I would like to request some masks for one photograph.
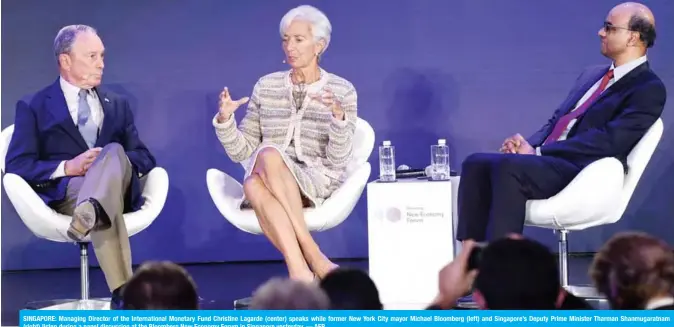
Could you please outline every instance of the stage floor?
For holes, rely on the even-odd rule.
[[[232,304],[235,299],[242,298],[250,295],[255,288],[273,276],[286,276],[285,265],[280,262],[262,262],[258,263],[226,263],[185,265],[186,269],[191,273],[199,288],[199,295],[203,298],[204,309],[233,309]],[[79,269],[61,269],[63,270],[21,271],[2,272],[2,313],[1,322],[2,326],[18,326],[18,312],[30,301],[66,298],[78,298],[80,293],[79,274]],[[591,260],[590,256],[571,257],[569,262],[570,278],[571,284],[589,284],[589,279],[587,272]],[[90,269],[90,283],[91,297],[110,297],[102,273],[99,269]],[[335,260],[339,265],[367,269],[368,265],[367,260]]]

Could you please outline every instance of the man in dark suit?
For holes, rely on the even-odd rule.
[[[94,29],[83,25],[73,25],[62,28],[55,39],[54,45],[60,76],[54,83],[17,103],[14,133],[9,146],[6,161],[7,172],[19,175],[29,183],[45,203],[60,213],[73,216],[67,235],[75,241],[80,241],[90,233],[96,256],[104,273],[113,298],[112,308],[120,303],[122,285],[132,277],[132,261],[128,235],[122,213],[139,210],[143,203],[139,178],[155,167],[155,159],[139,138],[127,100],[100,87],[104,64],[104,45]]]
[[[610,66],[588,69],[580,76],[571,92],[549,121],[541,129],[527,140],[518,134],[505,140],[501,149],[502,154],[472,154],[464,161],[458,198],[459,219],[456,239],[483,241],[487,240],[488,228],[491,223],[490,239],[496,239],[512,233],[522,233],[527,200],[548,198],[558,193],[585,167],[596,160],[606,157],[614,157],[620,160],[627,171],[626,158],[632,149],[660,116],[666,100],[666,91],[663,83],[649,67],[646,56],[647,49],[653,46],[655,39],[655,20],[650,10],[641,4],[625,3],[612,8],[599,32],[602,54],[614,61]]]

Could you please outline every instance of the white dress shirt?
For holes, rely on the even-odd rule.
[[[627,74],[640,65],[647,61],[647,56],[645,55],[641,57],[633,60],[618,67],[615,67],[613,62],[609,70],[613,69],[614,73],[614,77],[609,81],[606,87],[602,93],[609,89],[610,87]],[[603,77],[595,82],[593,86],[589,89],[587,91],[582,98],[578,101],[574,107],[570,112],[574,111],[584,103],[595,91],[599,86]],[[577,121],[577,119],[572,119],[569,123],[566,129],[562,133],[558,141],[565,140],[569,132],[574,125]],[[541,156],[540,148],[536,148],[536,154]]]
[[[79,96],[80,88],[71,84],[61,77],[60,80],[60,85],[64,95],[69,112],[75,125],[77,127],[79,103]],[[90,107],[91,117],[93,121],[98,127],[100,132],[101,125],[103,121],[104,115],[101,103],[96,92],[92,90],[88,90],[87,101]],[[65,161],[62,161],[51,176],[51,179],[54,179],[65,176]]]

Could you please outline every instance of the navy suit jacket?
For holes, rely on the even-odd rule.
[[[6,172],[19,175],[30,184],[39,196],[49,205],[64,199],[68,182],[72,178],[67,176],[51,180],[51,176],[62,160],[70,160],[89,149],[72,119],[58,78],[55,83],[19,101],[16,106],[14,133],[8,148],[6,159]],[[142,191],[138,174],[146,174],[156,166],[155,159],[140,139],[127,100],[120,96],[100,88],[95,88],[102,105],[104,117],[95,147],[102,147],[111,143],[118,143],[124,148],[133,168],[131,183],[125,194],[124,212],[137,211],[143,204]]]
[[[586,70],[578,77],[576,84],[569,94],[567,98],[543,127],[527,140],[533,148],[540,147],[541,155],[557,157],[573,163],[582,169],[591,163],[605,157],[614,157],[621,161],[627,172],[626,159],[632,149],[661,115],[666,101],[666,90],[664,84],[649,67],[648,62],[638,66],[607,89],[600,96],[577,121],[569,132],[566,140],[554,142],[546,145],[542,145],[560,118],[572,110],[585,93],[607,72],[610,66],[593,67]]]

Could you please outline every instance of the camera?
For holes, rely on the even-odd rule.
[[[471,251],[470,255],[469,255],[467,267],[467,271],[471,271],[479,268],[479,264],[481,260],[482,253],[484,249],[484,247],[476,244]]]

